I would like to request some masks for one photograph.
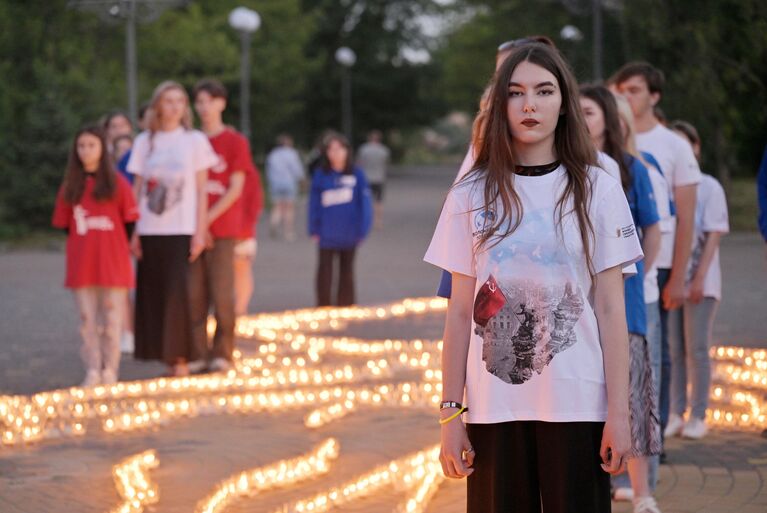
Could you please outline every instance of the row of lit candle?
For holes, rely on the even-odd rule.
[[[111,510],[110,513],[141,513],[145,507],[157,503],[159,499],[158,488],[149,477],[149,470],[156,468],[160,463],[154,450],[149,450],[130,457],[114,466],[113,471],[113,476],[117,490],[123,501],[120,505]]]

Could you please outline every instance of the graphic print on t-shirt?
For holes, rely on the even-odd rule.
[[[474,305],[475,334],[482,338],[482,356],[487,372],[510,384],[521,384],[531,379],[536,372],[539,376],[557,354],[573,346],[577,341],[574,328],[584,309],[584,299],[573,274],[570,256],[562,244],[554,244],[550,236],[551,230],[555,229],[552,211],[527,212],[525,218],[515,232],[489,251],[492,272],[477,293]],[[529,278],[504,278],[504,269],[513,266],[518,269],[530,266]],[[486,212],[475,213],[474,227],[483,226],[488,221]],[[545,277],[539,273],[542,264],[547,270]],[[534,267],[540,268],[536,274]]]
[[[184,184],[184,167],[183,162],[179,160],[173,152],[156,149],[147,160],[149,170],[147,183],[145,191],[149,211],[160,216],[182,201]]]

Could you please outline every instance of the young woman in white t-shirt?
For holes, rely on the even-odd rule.
[[[622,470],[631,445],[628,408],[628,339],[623,298],[622,268],[643,257],[621,183],[595,167],[597,160],[579,107],[577,83],[559,51],[536,43],[516,47],[496,74],[486,121],[472,170],[454,185],[448,195],[425,260],[452,273],[452,294],[447,313],[442,361],[443,397],[440,414],[443,471],[450,478],[468,477],[468,513],[610,511],[609,475]]]
[[[707,429],[705,422],[711,383],[711,369],[709,353],[715,316],[721,297],[721,271],[719,259],[719,247],[721,236],[729,231],[727,204],[723,188],[715,178],[704,174],[698,188],[695,215],[694,236],[686,283],[686,299],[682,308],[669,312],[669,344],[671,357],[670,414],[665,433],[667,437],[680,435],[686,438],[699,439],[706,435]],[[671,124],[672,129],[691,143],[696,158],[700,158],[701,143],[697,130],[688,122],[676,121]],[[690,386],[689,402],[690,410],[688,418],[684,419],[688,404],[688,382]]]
[[[205,248],[207,228],[207,169],[217,163],[218,158],[204,133],[192,129],[192,116],[188,96],[182,85],[168,80],[156,88],[146,115],[148,128],[136,138],[127,168],[135,175],[134,188],[141,215],[131,242],[131,248],[138,261],[136,295],[135,336],[135,358],[165,361],[172,375],[183,376],[189,373],[188,362],[200,362],[205,355],[193,354],[187,278],[189,262],[194,261]]]

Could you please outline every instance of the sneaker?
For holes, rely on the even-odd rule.
[[[207,366],[206,360],[197,360],[188,362],[187,365],[189,372],[193,374],[200,373],[206,370]]]
[[[684,420],[680,415],[674,414],[670,414],[668,422],[664,434],[664,438],[671,438],[680,435],[685,425]]]
[[[104,369],[101,375],[101,384],[106,385],[110,385],[114,384],[118,382],[117,374],[114,370],[108,369]]]
[[[658,506],[654,498],[650,496],[645,497],[641,497],[634,499],[633,504],[633,513],[662,513]]]
[[[614,490],[612,500],[620,502],[628,502],[634,500],[634,492],[632,488],[628,487],[619,487]]]
[[[704,437],[707,433],[708,429],[706,425],[704,420],[695,417],[691,417],[689,421],[685,425],[681,432],[681,436],[685,438],[698,440]]]
[[[135,350],[135,344],[134,335],[132,332],[124,331],[121,337],[120,344],[120,349],[121,353],[128,354],[133,354]]]
[[[227,360],[223,358],[217,357],[219,358],[214,358],[211,362],[209,367],[211,371],[218,372],[222,372],[226,373],[233,368],[231,363]]]
[[[101,384],[102,380],[101,373],[97,370],[91,369],[86,372],[85,378],[81,385],[83,387],[89,387]]]

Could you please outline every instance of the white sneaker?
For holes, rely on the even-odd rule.
[[[680,435],[685,425],[684,420],[680,415],[674,414],[670,414],[668,422],[664,434],[664,438],[671,438]]]
[[[633,505],[634,506],[633,511],[635,513],[662,513],[657,504],[654,498],[650,496],[642,497],[633,500]]]
[[[211,371],[218,372],[227,372],[232,369],[232,364],[228,360],[218,357],[220,358],[214,358],[211,362],[209,367]]]
[[[632,488],[628,487],[619,487],[614,490],[612,499],[615,501],[622,502],[628,502],[634,500],[634,492]]]
[[[188,368],[190,373],[195,374],[203,371],[206,369],[207,365],[206,361],[202,359],[199,360],[191,361],[187,363]]]
[[[101,384],[106,385],[110,385],[114,384],[118,382],[117,374],[114,370],[108,369],[103,369],[101,376]]]
[[[122,333],[120,344],[120,349],[121,353],[128,354],[133,354],[135,350],[135,344],[134,333],[126,331]]]
[[[83,387],[89,387],[101,384],[102,377],[100,371],[93,369],[91,369],[86,372],[86,376],[81,385]]]
[[[685,438],[698,440],[704,437],[707,433],[708,429],[706,425],[704,420],[695,417],[691,417],[689,421],[685,425],[680,435]]]

